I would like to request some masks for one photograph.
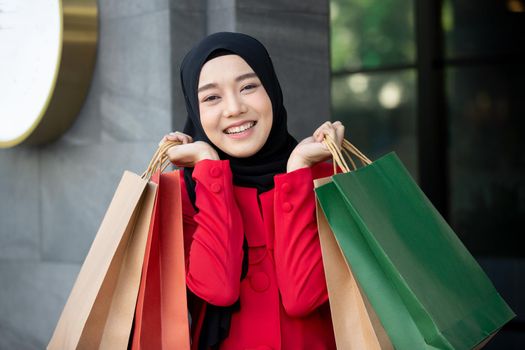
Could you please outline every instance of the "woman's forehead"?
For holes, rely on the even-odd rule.
[[[250,66],[243,58],[238,55],[233,54],[229,54],[216,57],[209,60],[202,66],[199,77],[199,84],[198,82],[199,89],[204,85],[214,83],[229,82],[237,80],[240,77],[249,77],[248,75],[252,75],[256,73],[254,71]]]

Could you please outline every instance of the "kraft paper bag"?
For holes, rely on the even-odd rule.
[[[164,174],[156,173],[152,178],[153,182],[158,184],[158,194],[155,202],[143,266],[143,270],[135,317],[132,350],[147,349],[170,350],[190,350],[189,328],[186,293],[183,227],[180,175],[179,170]]]
[[[158,186],[149,180],[155,172],[164,170],[169,163],[166,154],[167,149],[179,143],[167,141],[158,148],[144,173],[140,176],[129,171],[125,171],[108,208],[60,317],[47,349],[52,350],[87,349],[106,349],[116,350],[128,348],[140,284],[146,244]]]
[[[317,222],[330,305],[337,349],[358,350],[364,349],[371,350],[389,350],[394,348],[375,312],[366,297],[360,289],[349,267],[318,202],[316,210]],[[330,182],[332,178],[314,179],[314,186],[318,187]]]
[[[47,348],[51,349],[127,349],[139,286],[144,252],[156,190],[156,185],[126,170],[123,175],[90,249],[87,255]]]

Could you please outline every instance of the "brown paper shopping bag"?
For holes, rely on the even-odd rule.
[[[318,202],[316,208],[318,229],[328,292],[335,338],[337,349],[346,350],[379,350],[394,349],[380,321],[366,297],[362,292],[349,267],[321,208]],[[318,187],[331,181],[331,177],[314,180],[314,186]]]
[[[155,173],[150,180],[158,184],[158,191],[153,212],[144,259],[142,276],[135,315],[131,350],[190,350],[189,328],[186,293],[186,282],[183,233],[183,222],[180,175],[179,171],[173,171],[166,174]]]
[[[167,143],[155,153],[147,171],[141,176],[125,171],[84,262],[47,348],[48,350],[85,349],[127,349],[131,331],[139,287],[146,243],[158,185],[148,180],[156,170],[165,168],[167,159],[164,153],[174,143]]]
[[[155,185],[135,174],[126,171],[123,176],[80,271],[47,349],[125,349],[128,343],[138,288],[144,250],[156,189]]]

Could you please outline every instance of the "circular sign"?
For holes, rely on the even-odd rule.
[[[22,0],[1,0],[0,5],[0,148],[12,147],[22,143],[29,144],[39,144],[51,141],[59,137],[72,124],[82,105],[90,84],[95,60],[97,36],[97,15],[96,0]]]

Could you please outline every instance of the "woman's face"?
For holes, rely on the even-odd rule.
[[[268,138],[272,126],[273,116],[271,101],[261,82],[253,70],[240,56],[232,54],[216,57],[206,62],[201,69],[198,86],[199,113],[202,126],[210,141],[228,155],[239,158],[252,156],[262,148]]]

